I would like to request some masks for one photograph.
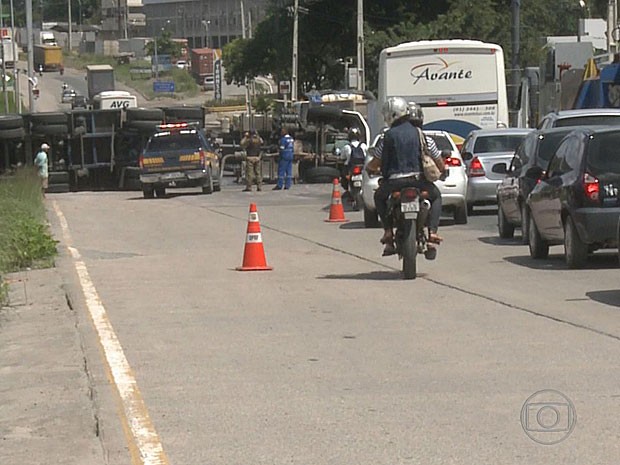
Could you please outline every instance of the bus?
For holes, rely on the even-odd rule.
[[[454,39],[446,40],[408,42],[382,50],[379,61],[378,97],[380,108],[389,97],[399,96],[422,105],[425,119],[424,129],[445,131],[449,133],[459,148],[469,132],[476,129],[508,127],[508,108],[503,49],[498,45],[479,41]]]

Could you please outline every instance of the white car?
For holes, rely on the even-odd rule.
[[[445,159],[448,174],[445,180],[439,180],[435,182],[442,195],[443,208],[451,210],[456,224],[467,224],[467,184],[468,180],[465,165],[454,142],[447,132],[441,131],[424,131],[425,134],[433,138],[439,150],[451,152],[451,156]],[[379,176],[371,176],[364,170],[363,174],[362,195],[364,202],[364,223],[366,227],[376,227],[380,225],[374,202],[374,194],[378,186]],[[372,158],[375,146],[380,136],[377,136],[373,142],[366,160],[366,164]]]
[[[188,62],[184,60],[178,60],[176,63],[176,67],[180,69],[187,69],[188,67]]]

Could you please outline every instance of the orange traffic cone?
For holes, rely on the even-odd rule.
[[[345,222],[349,221],[344,217],[344,210],[341,197],[338,178],[334,178],[333,183],[333,188],[331,201],[330,212],[329,218],[324,221],[328,222]]]
[[[267,266],[262,240],[262,237],[256,204],[251,203],[250,206],[246,240],[244,252],[243,263],[241,267],[237,267],[236,270],[241,271],[259,271],[272,270],[272,267]]]

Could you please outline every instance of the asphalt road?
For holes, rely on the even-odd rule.
[[[475,215],[465,227],[446,221],[440,231],[446,239],[435,262],[419,260],[419,279],[402,281],[397,257],[380,258],[379,229],[364,229],[361,212],[346,212],[349,223],[326,224],[331,185],[296,185],[289,191],[242,194],[240,186],[228,183],[219,194],[201,195],[195,190],[172,191],[167,199],[143,200],[139,192],[83,192],[50,196],[52,229],[61,242],[59,266],[80,320],[106,454],[112,464],[130,463],[130,452],[160,451],[156,463],[187,464],[583,464],[613,464],[620,460],[620,393],[617,361],[620,355],[620,294],[616,253],[597,253],[587,270],[568,270],[562,262],[562,247],[552,248],[549,261],[533,261],[518,240],[498,240],[493,210]],[[257,203],[267,261],[274,271],[240,273],[250,201]],[[93,326],[88,315],[101,316]],[[558,390],[531,397],[540,390]],[[125,381],[112,387],[109,379]]]

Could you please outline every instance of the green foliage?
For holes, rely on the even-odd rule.
[[[144,48],[147,55],[152,56],[155,54],[155,42],[157,45],[157,54],[161,54],[170,55],[173,57],[179,57],[181,54],[181,45],[178,43],[171,40],[171,33],[168,31],[162,31],[162,34],[158,37],[156,41],[152,41],[148,43]]]
[[[51,265],[56,254],[56,242],[50,235],[45,219],[45,212],[42,200],[39,180],[35,172],[28,167],[17,171],[15,175],[3,177],[0,181],[0,284],[2,280],[1,276],[6,273],[15,271],[29,267],[45,267]],[[0,301],[2,301],[6,288],[0,285]]]
[[[365,34],[365,61],[367,88],[376,90],[379,52],[384,48],[412,40],[465,38],[499,43],[504,49],[507,66],[511,63],[511,0],[435,0],[431,2],[423,0],[366,0],[364,4]],[[301,4],[309,11],[299,14],[299,72],[300,92],[308,91],[314,84],[319,88],[341,88],[343,81],[343,68],[338,59],[356,56],[356,2],[334,2],[330,0],[307,0]],[[292,4],[292,0],[272,0],[267,17],[258,25],[253,39],[236,40],[225,47],[223,60],[226,65],[226,81],[241,82],[258,75],[272,74],[276,81],[290,79],[292,64],[292,17],[288,9]],[[521,0],[521,41],[520,66],[538,66],[545,35],[576,35],[578,16],[586,16],[588,12],[581,9],[577,0],[557,0],[553,2],[534,0]],[[605,17],[607,0],[589,0],[587,3],[591,17]]]

